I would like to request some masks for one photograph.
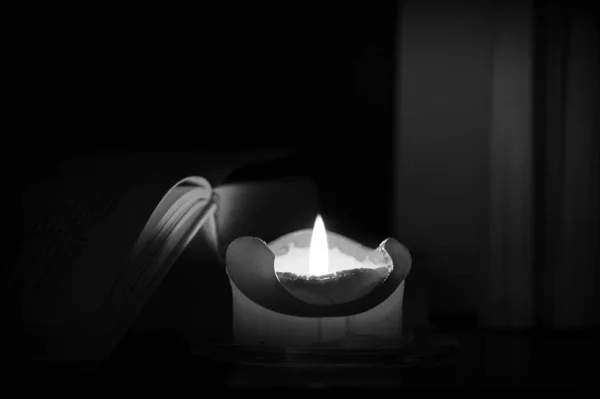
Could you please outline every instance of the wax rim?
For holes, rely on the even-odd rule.
[[[226,262],[227,272],[231,283],[235,286],[249,299],[259,305],[274,312],[292,316],[313,318],[318,317],[345,317],[365,312],[381,304],[392,295],[398,291],[403,292],[404,282],[412,267],[412,259],[407,248],[392,237],[387,238],[378,246],[383,250],[379,253],[386,254],[392,260],[393,270],[385,282],[365,296],[349,303],[343,303],[338,306],[322,306],[300,301],[288,292],[277,279],[273,264],[275,256],[265,241],[257,237],[246,237],[236,238],[228,247],[226,254]]]

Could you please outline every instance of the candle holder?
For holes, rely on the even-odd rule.
[[[336,233],[326,232],[330,249],[337,249],[361,262],[368,260],[375,266],[362,271],[334,272],[332,277],[320,276],[313,279],[276,272],[276,258],[290,248],[290,243],[305,248],[310,240],[311,230],[301,230],[284,236],[268,244],[259,238],[243,237],[234,240],[227,249],[226,258],[227,271],[232,289],[233,303],[233,336],[235,345],[260,345],[264,346],[340,348],[391,347],[400,345],[402,341],[402,308],[405,279],[411,269],[411,257],[407,249],[393,238],[386,239],[375,249],[370,249]]]

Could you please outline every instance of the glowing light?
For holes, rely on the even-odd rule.
[[[317,215],[312,233],[309,254],[309,273],[318,276],[328,274],[329,270],[329,253],[326,229],[322,217]]]

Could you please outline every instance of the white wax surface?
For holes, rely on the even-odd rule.
[[[292,243],[288,248],[288,252],[284,254],[275,257],[274,268],[276,272],[289,272],[298,275],[307,276],[311,275],[309,272],[309,248],[301,248],[295,247]],[[353,257],[342,252],[337,248],[329,248],[329,269],[327,274],[334,273],[345,270],[362,268],[375,269],[382,266],[374,263],[368,258],[363,261],[360,261]]]

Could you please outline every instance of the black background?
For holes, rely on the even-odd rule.
[[[317,180],[324,199],[326,215],[331,219],[351,219],[357,230],[367,230],[382,238],[391,234],[389,211],[391,188],[394,47],[397,7],[391,3],[389,8],[361,7],[314,7],[286,2],[284,6],[243,7],[155,8],[82,10],[63,14],[54,12],[22,29],[30,44],[23,51],[30,60],[23,65],[26,76],[23,82],[27,114],[11,145],[19,151],[43,153],[45,158],[24,173],[38,175],[47,173],[66,156],[119,152],[176,151],[196,152],[200,155],[214,151],[248,150],[283,147],[298,151],[302,166]]]
[[[256,7],[209,7],[182,9],[113,8],[24,13],[7,41],[19,49],[19,54],[4,61],[15,66],[16,73],[5,75],[7,82],[17,88],[10,102],[24,111],[15,124],[6,127],[3,163],[6,188],[51,176],[66,157],[119,152],[183,151],[201,154],[222,151],[289,147],[299,152],[297,169],[304,167],[317,179],[329,218],[345,221],[357,231],[369,231],[382,237],[392,235],[390,222],[392,145],[394,108],[396,33],[399,29],[397,7],[316,7],[286,1],[284,6]],[[509,382],[507,376],[537,370],[539,379],[555,385],[592,380],[591,368],[581,365],[597,353],[597,335],[587,339],[576,336],[552,340],[536,340],[510,335],[466,340],[473,349],[465,364],[473,364],[473,382],[489,379],[501,386]],[[421,199],[430,192],[422,188],[414,198],[417,219],[431,212]],[[420,169],[415,178],[427,188],[449,180],[440,175],[435,184],[426,180],[427,173]],[[478,97],[452,91],[465,97],[457,105],[474,103]],[[473,114],[468,120],[486,125],[486,115]],[[14,164],[24,154],[34,155],[28,164]],[[459,271],[457,281],[467,281],[469,276],[453,266],[446,269]],[[460,238],[460,230],[450,225],[445,229]],[[415,90],[426,99],[430,92],[418,86]],[[441,291],[441,302],[452,302],[453,298]],[[487,170],[479,168],[475,171],[487,180]],[[450,290],[453,284],[444,278],[442,285]],[[549,67],[544,63],[535,67],[537,71]],[[488,148],[482,134],[481,148]]]

